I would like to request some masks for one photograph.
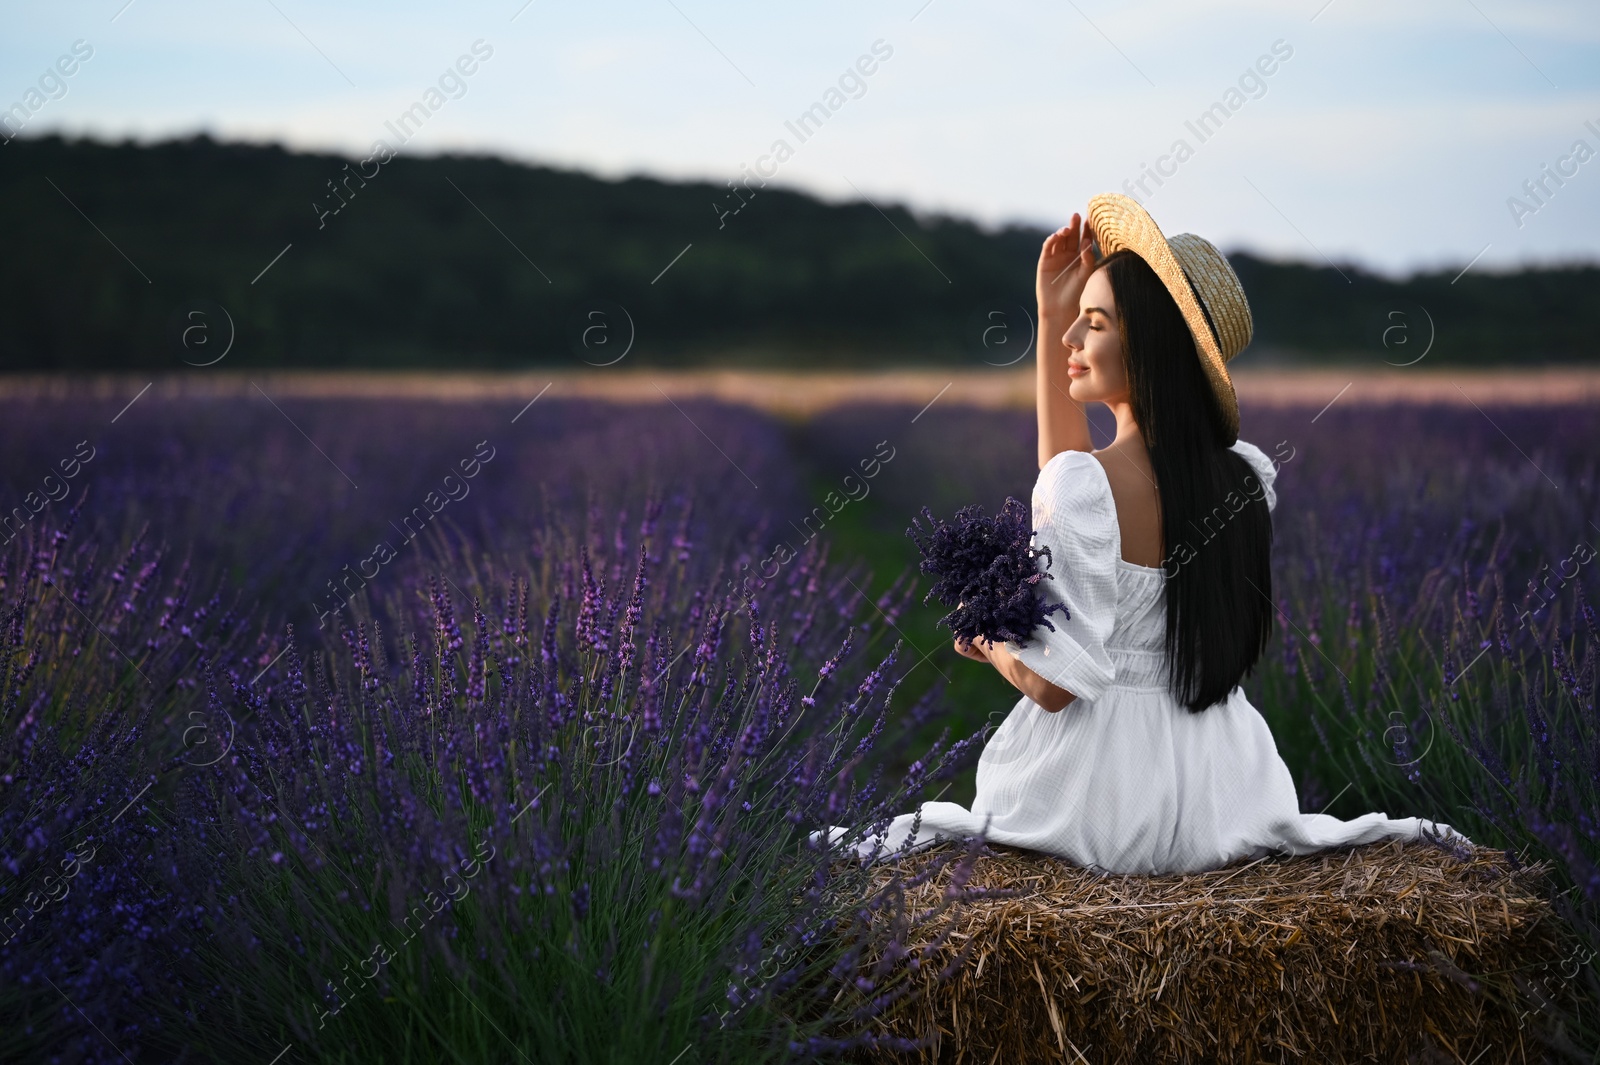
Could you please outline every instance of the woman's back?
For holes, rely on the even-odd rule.
[[[1154,472],[1147,455],[1142,449],[1132,450],[1114,444],[1091,454],[1103,467],[1115,503],[1124,560],[1139,566],[1160,567],[1164,558],[1161,531],[1160,499]]]

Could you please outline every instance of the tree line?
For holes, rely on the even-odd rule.
[[[604,178],[479,154],[359,159],[195,136],[145,145],[51,136],[14,138],[0,152],[0,208],[9,252],[0,261],[6,312],[0,351],[10,370],[173,369],[227,361],[230,367],[512,368],[533,365],[749,365],[854,367],[917,364],[1007,365],[1025,354],[1032,338],[1033,270],[1045,229],[1022,226],[988,229],[963,219],[863,201],[834,205],[776,186]],[[1362,359],[1401,365],[1426,353],[1429,364],[1593,362],[1600,315],[1600,266],[1580,265],[1503,273],[1442,271],[1395,281],[1346,265],[1271,262],[1239,251],[1229,255],[1250,297],[1257,330],[1246,361],[1276,356],[1301,360]]]

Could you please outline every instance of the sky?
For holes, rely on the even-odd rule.
[[[799,5],[663,0],[600,4],[553,0],[436,3],[281,0],[99,0],[12,8],[0,44],[0,108],[21,103],[0,137],[50,132],[147,141],[193,133],[367,156],[379,137],[408,155],[467,150],[596,173],[729,182],[754,177],[839,202],[862,199],[972,218],[984,224],[1063,225],[1098,192],[1121,191],[1143,202],[1165,232],[1196,232],[1221,246],[1284,260],[1358,265],[1388,275],[1600,260],[1600,4],[1530,0],[1291,0],[1279,3],[1077,0],[980,4],[965,0],[825,0]],[[427,115],[403,146],[386,127],[419,101]]]

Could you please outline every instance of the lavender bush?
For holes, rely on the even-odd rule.
[[[0,418],[0,490],[18,500],[82,438],[97,454],[0,554],[0,1060],[477,1060],[830,1058],[903,990],[892,970],[859,973],[860,948],[941,914],[905,913],[892,892],[866,897],[860,870],[804,848],[805,831],[825,823],[868,826],[924,797],[970,798],[971,736],[1016,693],[938,643],[938,611],[918,605],[905,529],[919,510],[1025,498],[1036,476],[1031,412],[869,407],[834,410],[792,429],[737,408],[538,403],[513,425],[521,404],[364,404],[300,401],[271,404],[187,405],[151,393],[112,424],[120,401],[11,405]],[[1577,1060],[1600,1048],[1592,953],[1600,944],[1594,559],[1600,419],[1589,409],[1359,408],[1245,410],[1245,439],[1281,455],[1275,528],[1276,643],[1246,687],[1299,781],[1302,810],[1437,817],[1520,861],[1556,860],[1556,896],[1577,943],[1556,965],[1572,996],[1545,1003],[1532,974],[1464,974],[1486,993],[1518,996],[1531,1034]],[[483,438],[500,449],[471,488],[319,630],[308,602]],[[808,510],[807,483],[834,483],[882,438],[887,417],[901,420],[895,462],[774,577],[751,579],[779,531]]]
[[[60,526],[28,529],[0,554],[0,592],[7,600],[0,646],[0,847],[0,1016],[0,1058],[7,1060],[122,1060],[112,1047],[166,1040],[164,1021],[151,1005],[153,995],[172,988],[198,916],[181,877],[181,839],[170,826],[138,814],[135,805],[161,777],[197,772],[227,752],[232,726],[200,690],[197,667],[205,657],[241,647],[246,628],[217,595],[198,603],[191,596],[191,568],[138,538],[113,554],[92,540],[72,538],[80,509],[72,507]]]
[[[869,1020],[903,994],[901,969],[861,972],[862,951],[892,949],[914,919],[897,891],[867,893],[865,871],[803,846],[812,822],[868,823],[904,806],[975,753],[969,740],[927,753],[916,779],[886,780],[876,756],[933,714],[937,692],[891,712],[898,647],[875,662],[863,656],[883,617],[854,591],[862,572],[824,564],[819,544],[744,601],[725,595],[725,553],[702,546],[728,537],[728,510],[684,496],[644,499],[638,526],[607,525],[598,508],[530,529],[522,546],[466,551],[441,538],[354,598],[325,639],[187,600],[194,573],[138,542],[111,568],[98,542],[41,520],[4,553],[6,798],[0,816],[6,860],[5,912],[28,911],[1,953],[4,1057],[23,1060],[473,1060],[672,1060],[791,1060],[834,1056],[870,1035]],[[75,860],[66,895],[42,904],[64,856]]]
[[[1278,511],[1281,652],[1255,698],[1279,735],[1304,736],[1301,761],[1320,780],[1360,797],[1345,809],[1398,809],[1448,820],[1479,843],[1504,848],[1513,863],[1549,858],[1556,864],[1555,903],[1578,938],[1568,956],[1549,961],[1568,986],[1552,998],[1538,981],[1547,971],[1468,975],[1484,992],[1520,1003],[1529,1031],[1566,1058],[1591,1061],[1600,1046],[1600,980],[1590,962],[1600,944],[1600,724],[1595,707],[1595,670],[1600,662],[1590,564],[1597,507],[1594,473],[1600,426],[1590,409],[1471,409],[1404,408],[1383,412],[1390,447],[1331,449],[1304,432]],[[1362,435],[1371,416],[1334,411],[1322,432],[1337,439]],[[1293,438],[1296,415],[1276,417],[1277,438]],[[1339,797],[1322,790],[1313,811]]]
[[[112,545],[139,537],[189,558],[197,575],[257,606],[263,623],[292,623],[306,633],[336,590],[346,601],[366,584],[381,596],[394,566],[422,550],[457,544],[467,556],[521,542],[553,524],[613,536],[614,527],[639,521],[641,503],[653,486],[668,486],[696,502],[704,533],[696,545],[720,561],[775,523],[803,510],[806,493],[780,423],[747,408],[704,401],[618,407],[595,401],[545,396],[523,411],[530,394],[499,402],[393,399],[362,401],[284,396],[268,381],[265,392],[241,399],[166,396],[158,385],[119,415],[128,399],[7,401],[0,422],[0,500],[6,517],[82,439],[95,448],[94,456],[67,485],[82,500],[85,535]],[[440,508],[414,540],[406,541],[406,519],[432,491]],[[361,565],[381,540],[393,546],[397,558],[377,572]],[[459,463],[479,452],[494,454],[475,477],[465,477]],[[55,501],[36,520],[60,521],[67,504]],[[452,500],[441,482],[453,474],[460,483]]]
[[[803,559],[769,597],[785,609],[764,618],[758,597],[742,608],[688,592],[689,550],[669,551],[642,529],[631,580],[610,586],[586,545],[554,569],[549,597],[523,579],[490,573],[464,626],[442,581],[385,612],[415,634],[389,644],[361,621],[332,675],[307,678],[291,648],[281,680],[255,696],[234,685],[240,708],[261,726],[217,780],[189,788],[187,818],[227,825],[225,847],[242,870],[235,892],[263,874],[280,882],[278,892],[250,892],[214,945],[215,963],[255,950],[281,985],[260,985],[247,1008],[215,1008],[213,1052],[225,1057],[274,1038],[336,1061],[419,1053],[477,1061],[518,1049],[534,1060],[638,1060],[694,1047],[705,1060],[768,1060],[842,1050],[895,985],[862,985],[830,933],[856,908],[873,914],[855,949],[896,929],[895,895],[867,896],[861,870],[830,871],[827,856],[801,848],[805,827],[838,810],[850,821],[871,820],[910,798],[904,786],[854,780],[853,765],[891,736],[889,660],[870,670],[850,655],[853,608],[841,610],[849,583]],[[934,780],[967,750],[960,745],[931,760]],[[805,663],[809,647],[835,647],[820,669]],[[915,720],[933,709],[931,697],[911,709]],[[528,608],[548,597],[543,624]],[[270,777],[272,802],[254,785]]]

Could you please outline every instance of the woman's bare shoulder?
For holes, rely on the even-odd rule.
[[[1146,497],[1155,498],[1157,494],[1155,474],[1147,454],[1143,451],[1113,444],[1100,450],[1088,453],[1103,470],[1107,484],[1118,499]]]
[[[1160,565],[1162,550],[1159,491],[1148,456],[1143,450],[1112,445],[1093,454],[1104,471],[1118,528],[1122,559],[1134,565],[1152,567]]]

